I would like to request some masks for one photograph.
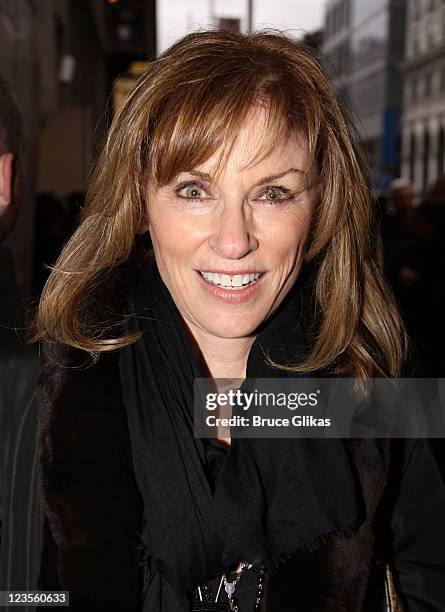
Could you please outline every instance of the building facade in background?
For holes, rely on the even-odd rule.
[[[36,220],[36,195],[43,192],[62,199],[76,192],[84,192],[93,158],[101,146],[112,113],[108,103],[115,78],[128,70],[133,61],[154,57],[156,45],[155,38],[155,0],[124,0],[117,2],[105,0],[0,0],[0,72],[16,98],[23,118],[25,143],[23,203],[16,227],[7,243],[13,252],[20,291],[25,300],[30,297],[33,262],[33,233]]]
[[[180,2],[168,0],[157,0],[156,8],[157,28],[157,56],[165,51],[170,45],[183,36],[196,30],[217,27],[238,32],[248,32],[252,16],[252,10],[258,8],[254,3],[247,0],[184,0]]]
[[[444,172],[445,134],[445,2],[441,0],[407,0],[405,59],[401,66],[404,79],[404,109],[402,121],[402,176],[412,183],[416,192],[420,194],[426,192],[436,178]]]
[[[398,176],[400,169],[400,123],[402,96],[402,80],[399,65],[403,58],[405,30],[405,0],[327,0],[323,44],[323,51],[327,59],[327,68],[341,102],[351,107],[360,137],[366,148],[375,177],[377,189],[384,189],[390,178]]]

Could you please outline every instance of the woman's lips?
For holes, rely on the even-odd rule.
[[[198,281],[206,292],[216,299],[222,302],[236,304],[248,301],[262,285],[266,276],[266,273],[262,273],[258,280],[244,287],[228,289],[219,285],[209,283],[209,282],[204,279],[199,271],[195,271],[198,279]]]

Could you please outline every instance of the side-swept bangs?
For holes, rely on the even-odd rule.
[[[255,70],[248,66],[243,67],[234,58],[223,66],[208,64],[204,74],[198,78],[191,74],[189,80],[183,83],[174,95],[169,96],[162,107],[162,111],[153,129],[149,130],[146,163],[148,184],[159,188],[169,183],[180,173],[191,169],[203,163],[211,156],[220,151],[214,170],[215,176],[224,164],[242,127],[247,121],[250,114],[261,107],[264,114],[265,124],[260,135],[260,146],[254,157],[249,161],[249,166],[268,154],[275,146],[292,131],[297,130],[307,135],[307,125],[302,113],[296,114],[295,110],[299,105],[303,110],[305,105],[294,97],[290,87],[283,87],[273,75],[266,73],[265,67],[257,66]]]

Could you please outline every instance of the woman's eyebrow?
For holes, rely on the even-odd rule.
[[[191,175],[206,181],[209,182],[211,182],[212,178],[210,174],[196,170],[193,170],[188,173],[191,174]]]
[[[302,170],[297,168],[290,168],[284,172],[264,177],[255,184],[259,185],[273,181],[283,177],[287,174],[291,173],[295,173],[304,174]],[[193,170],[188,173],[196,177],[209,182],[213,179],[210,174],[196,170]]]
[[[278,174],[267,176],[263,178],[258,181],[257,185],[261,185],[262,184],[271,182],[280,178],[281,178],[287,174],[292,173],[304,174],[302,170],[297,168],[291,168],[279,174]]]

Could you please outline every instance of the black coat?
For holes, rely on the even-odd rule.
[[[141,499],[133,473],[127,423],[122,402],[117,353],[103,355],[94,366],[85,369],[85,355],[70,349],[63,349],[50,359],[40,359],[37,346],[4,352],[0,361],[0,480],[1,521],[0,590],[70,590],[70,610],[139,610],[142,574],[141,549],[138,534],[142,512]],[[396,584],[407,612],[445,612],[445,491],[427,440],[352,440],[348,443],[361,487],[362,522],[353,538],[341,538],[323,545],[315,552],[296,555],[271,582],[266,593],[267,610],[283,612],[300,609],[310,612],[353,612],[382,610],[382,574],[385,561],[391,565]]]
[[[7,346],[21,344],[22,340],[21,338],[24,328],[24,317],[18,288],[16,280],[13,259],[10,250],[4,246],[0,246],[0,346]]]

